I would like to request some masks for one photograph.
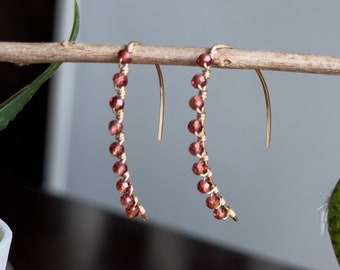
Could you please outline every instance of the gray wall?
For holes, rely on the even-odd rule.
[[[197,177],[192,174],[191,165],[197,160],[187,152],[187,147],[196,138],[187,131],[187,123],[196,116],[186,103],[196,93],[190,84],[191,77],[201,69],[196,67],[162,66],[166,89],[165,131],[163,142],[156,141],[159,99],[157,75],[153,66],[131,65],[127,89],[125,127],[128,162],[136,192],[148,212],[151,224],[157,224],[226,246],[314,269],[338,269],[327,231],[320,236],[320,208],[340,175],[340,105],[339,77],[331,76],[263,71],[271,96],[273,118],[272,147],[265,150],[265,106],[261,85],[254,71],[213,69],[208,88],[206,131],[208,140],[207,147],[215,180],[226,199],[237,212],[240,219],[238,223],[232,221],[220,222],[213,219],[204,204],[205,197],[196,190]],[[340,1],[209,1],[108,1],[95,1],[81,1],[81,28],[78,40],[84,42],[126,44],[133,39],[152,45],[209,47],[215,43],[230,44],[240,48],[298,52],[332,55],[339,55]],[[59,72],[55,86],[54,107],[51,113],[49,164],[46,169],[48,188],[123,214],[115,184],[116,179],[111,170],[114,160],[108,152],[108,146],[113,140],[107,129],[108,122],[113,118],[107,101],[113,94],[112,75],[118,71],[117,64],[65,64]],[[60,16],[60,33],[68,31],[70,23]],[[73,6],[68,1],[63,12],[69,20],[72,13],[64,13]]]

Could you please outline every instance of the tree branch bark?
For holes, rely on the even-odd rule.
[[[340,57],[284,52],[247,50],[239,49],[221,49],[217,51],[213,66],[217,68],[242,69],[255,69],[294,72],[310,73],[334,75],[340,75]],[[0,62],[8,62],[21,65],[44,63],[68,62],[107,63],[117,63],[116,55],[119,50],[126,47],[122,45],[106,44],[72,43],[64,41],[60,43],[26,43],[0,42]],[[202,52],[208,52],[211,48],[175,47],[168,47],[141,45],[134,45],[132,64],[155,64],[164,65],[195,66],[196,59]]]

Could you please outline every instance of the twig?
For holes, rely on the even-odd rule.
[[[281,71],[324,74],[335,75],[340,75],[340,57],[283,52],[246,50],[236,49],[222,49],[217,51],[213,66],[219,68],[242,69],[255,69]],[[125,47],[121,45],[107,44],[71,43],[64,41],[60,43],[24,43],[0,42],[0,62],[9,62],[21,65],[43,63],[69,62],[113,63],[117,61],[115,56],[118,51]],[[140,45],[135,47],[133,61],[134,64],[150,64],[169,65],[192,66],[196,65],[195,60],[201,53],[209,51],[210,48],[176,47],[167,47]]]

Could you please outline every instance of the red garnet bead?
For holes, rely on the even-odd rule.
[[[200,180],[197,184],[197,188],[200,192],[204,194],[208,193],[212,189],[212,185],[211,183],[207,181],[202,179],[203,180]]]
[[[122,145],[118,142],[114,142],[110,144],[109,151],[113,156],[117,157],[121,156],[124,152],[124,146]]]
[[[203,76],[205,75],[201,73],[199,74],[194,75],[194,76],[191,81],[192,86],[196,88],[199,88],[199,85],[202,89],[207,84],[207,80],[205,76]]]
[[[122,73],[118,73],[114,74],[114,75],[112,80],[115,87],[122,87],[127,85],[128,83],[128,77]]]
[[[224,219],[226,218],[228,214],[228,210],[224,207],[226,206],[222,206],[218,208],[213,211],[213,216],[217,219]]]
[[[111,108],[117,111],[123,109],[124,107],[124,100],[118,97],[119,96],[113,96],[115,97],[111,97],[109,103]]]
[[[214,195],[209,197],[206,199],[206,206],[211,209],[216,209],[220,204],[220,200],[221,200],[219,196],[218,195]]]
[[[198,133],[202,131],[203,127],[202,123],[200,123],[202,122],[196,119],[193,120],[188,123],[188,129],[190,133],[195,134],[197,131]]]
[[[190,154],[194,155],[192,156],[201,155],[203,153],[204,149],[202,145],[200,145],[202,144],[198,142],[194,142],[190,144],[189,149]]]
[[[126,208],[131,207],[135,205],[135,199],[134,195],[130,194],[132,195],[126,193],[121,196],[120,201],[123,207]]]
[[[203,54],[202,54],[198,57],[196,61],[197,65],[198,65],[204,68],[207,66],[210,66],[212,63],[212,59],[210,54],[205,53]]]
[[[123,176],[128,170],[127,165],[121,161],[118,161],[113,164],[113,172],[119,176]]]
[[[131,57],[131,53],[128,50],[124,49],[125,50],[120,50],[117,55],[117,60],[121,62],[120,63],[124,65],[130,63],[131,63],[132,59]]]
[[[117,119],[110,121],[109,126],[109,131],[111,135],[116,135],[120,133],[121,132],[123,128],[123,124],[118,121]]]
[[[133,207],[129,207],[125,209],[126,213],[126,214],[129,218],[133,218],[137,217],[140,213],[139,207],[137,206],[131,206]]]
[[[204,107],[204,102],[201,96],[193,96],[189,101],[189,105],[193,110],[202,109],[203,105]]]
[[[207,173],[208,169],[208,167],[206,163],[202,160],[199,161],[193,164],[192,169],[192,170],[195,175],[199,175]]]
[[[119,193],[127,193],[131,191],[132,183],[130,181],[123,179],[121,179],[117,181],[116,185],[116,189],[117,189]]]

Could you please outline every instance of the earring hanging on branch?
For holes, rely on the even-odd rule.
[[[221,219],[225,220],[229,217],[236,221],[238,221],[236,214],[226,202],[224,198],[220,195],[217,186],[213,181],[211,169],[208,164],[208,156],[205,145],[206,135],[204,128],[204,123],[206,116],[204,102],[207,97],[207,92],[206,88],[207,82],[210,77],[210,67],[213,62],[215,56],[216,50],[224,48],[233,48],[226,45],[214,45],[209,53],[203,53],[197,58],[196,62],[200,67],[204,68],[202,73],[197,74],[192,78],[191,83],[193,87],[198,89],[199,91],[198,95],[192,97],[189,101],[189,105],[193,110],[197,112],[197,117],[189,122],[188,127],[189,132],[197,136],[197,140],[189,145],[189,151],[192,155],[198,157],[199,161],[195,163],[192,168],[193,173],[202,177],[202,179],[197,183],[197,188],[201,193],[210,195],[206,199],[206,206],[213,210],[213,216],[217,219]],[[262,84],[265,96],[267,112],[266,139],[266,147],[269,147],[270,143],[271,127],[271,113],[269,93],[264,79],[260,70],[256,70]]]
[[[144,207],[139,203],[138,198],[134,193],[134,189],[132,183],[129,179],[130,175],[126,162],[127,158],[123,144],[125,140],[123,129],[124,112],[123,110],[125,105],[124,101],[126,96],[125,87],[128,83],[128,74],[129,70],[128,65],[132,60],[133,46],[140,44],[136,42],[130,42],[126,49],[120,50],[117,55],[117,59],[120,72],[115,74],[112,79],[116,93],[116,96],[111,97],[109,103],[113,113],[116,115],[116,118],[109,123],[109,133],[116,138],[115,142],[111,143],[109,150],[112,155],[119,160],[113,164],[113,171],[117,176],[121,177],[116,183],[116,189],[121,193],[120,202],[125,209],[126,215],[130,218],[134,218],[140,215],[145,222],[148,219]],[[160,89],[160,113],[158,129],[158,140],[162,139],[164,111],[164,85],[162,73],[159,65],[156,65],[156,67],[159,79]]]

